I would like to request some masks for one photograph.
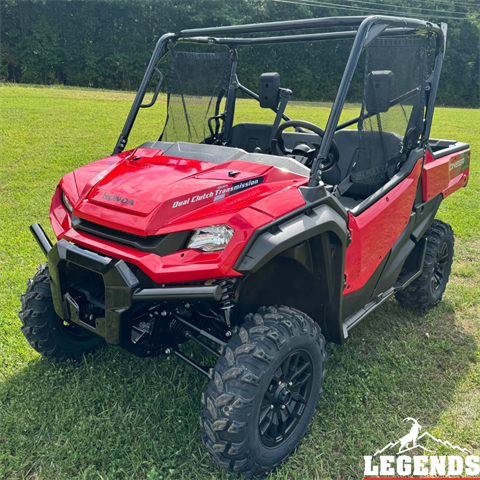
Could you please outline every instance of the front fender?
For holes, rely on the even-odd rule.
[[[277,255],[290,248],[312,238],[327,232],[331,232],[336,235],[341,243],[344,251],[347,245],[348,235],[347,220],[343,217],[328,204],[323,204],[316,207],[307,208],[300,214],[284,222],[266,225],[246,247],[244,251],[235,264],[234,269],[243,274],[254,273]]]
[[[300,297],[307,295],[310,305],[309,311],[313,319],[320,324],[327,338],[331,341],[341,344],[344,340],[342,325],[342,311],[346,249],[348,244],[349,234],[347,226],[348,216],[336,199],[328,195],[315,204],[309,204],[303,209],[267,225],[258,230],[248,243],[235,265],[234,269],[246,276],[254,278],[262,267],[270,265],[295,246],[307,242],[311,255],[306,256],[312,261],[303,267],[312,268],[311,277],[305,291],[299,292]],[[295,294],[295,287],[301,284],[301,278],[289,278],[292,286],[291,293]],[[305,310],[306,304],[297,308]]]

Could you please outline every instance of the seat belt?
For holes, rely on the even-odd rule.
[[[291,97],[292,91],[288,89],[281,88],[279,89],[280,103],[277,112],[275,120],[272,127],[269,144],[269,149],[271,144],[277,130],[283,117],[284,112],[289,101]]]
[[[334,194],[337,198],[344,195],[353,184],[352,180],[351,182],[350,174],[348,174],[344,180],[343,180],[336,186]]]
[[[351,179],[351,172],[356,164],[356,158],[358,155],[358,148],[354,151],[354,155],[351,162],[346,175],[344,179],[336,186],[334,193],[335,197],[343,196],[346,191],[350,188],[353,183]]]

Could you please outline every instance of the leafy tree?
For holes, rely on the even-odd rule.
[[[9,82],[71,85],[115,89],[135,90],[139,85],[155,44],[162,33],[187,28],[236,24],[325,16],[370,14],[363,8],[376,8],[362,2],[349,0],[332,7],[274,2],[270,0],[143,0],[139,3],[128,0],[69,1],[59,0],[0,0],[0,36],[1,80]],[[378,9],[387,9],[399,15],[407,14],[440,21],[438,17],[470,14],[470,20],[450,20],[446,55],[438,100],[440,104],[464,107],[480,107],[480,26],[477,17],[480,5],[477,0],[442,0],[441,4],[434,0],[404,0],[400,3],[393,0],[385,0]],[[297,44],[256,48],[241,48],[240,53],[239,76],[246,86],[256,90],[256,80],[263,71],[278,70],[282,72],[282,84],[294,88],[294,99],[333,101],[352,41],[337,42],[321,42],[314,45]]]

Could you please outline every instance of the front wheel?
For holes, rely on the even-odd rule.
[[[60,362],[65,361],[70,358],[77,360],[84,354],[92,352],[104,344],[104,340],[100,337],[81,328],[64,322],[55,312],[51,292],[49,271],[47,265],[40,265],[34,277],[27,282],[27,291],[22,297],[22,309],[19,313],[19,317],[22,323],[22,332],[31,346],[39,353],[53,361]]]
[[[325,374],[324,363],[326,358],[325,340],[317,324],[305,314],[297,310],[283,306],[262,308],[255,314],[247,315],[245,323],[232,337],[212,373],[212,379],[202,398],[205,407],[200,419],[203,430],[202,437],[213,459],[222,467],[230,472],[249,478],[253,477],[260,478],[286,460],[295,449],[305,434],[322,392],[322,385]]]

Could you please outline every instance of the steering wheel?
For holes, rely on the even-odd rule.
[[[313,144],[316,149],[310,149],[306,144],[298,145],[291,151],[285,147],[282,135],[283,131],[291,127],[298,127],[306,129],[316,134],[323,140],[324,134],[324,130],[316,125],[302,120],[290,120],[281,124],[278,128],[272,141],[271,151],[280,155],[289,155],[294,154],[297,149],[301,155],[308,157],[309,165],[306,165],[310,167],[318,153],[321,143],[317,144]],[[323,173],[330,170],[338,163],[339,157],[339,148],[334,139],[332,139],[330,149],[326,160],[320,168]],[[305,148],[305,147],[308,147],[308,153]]]

